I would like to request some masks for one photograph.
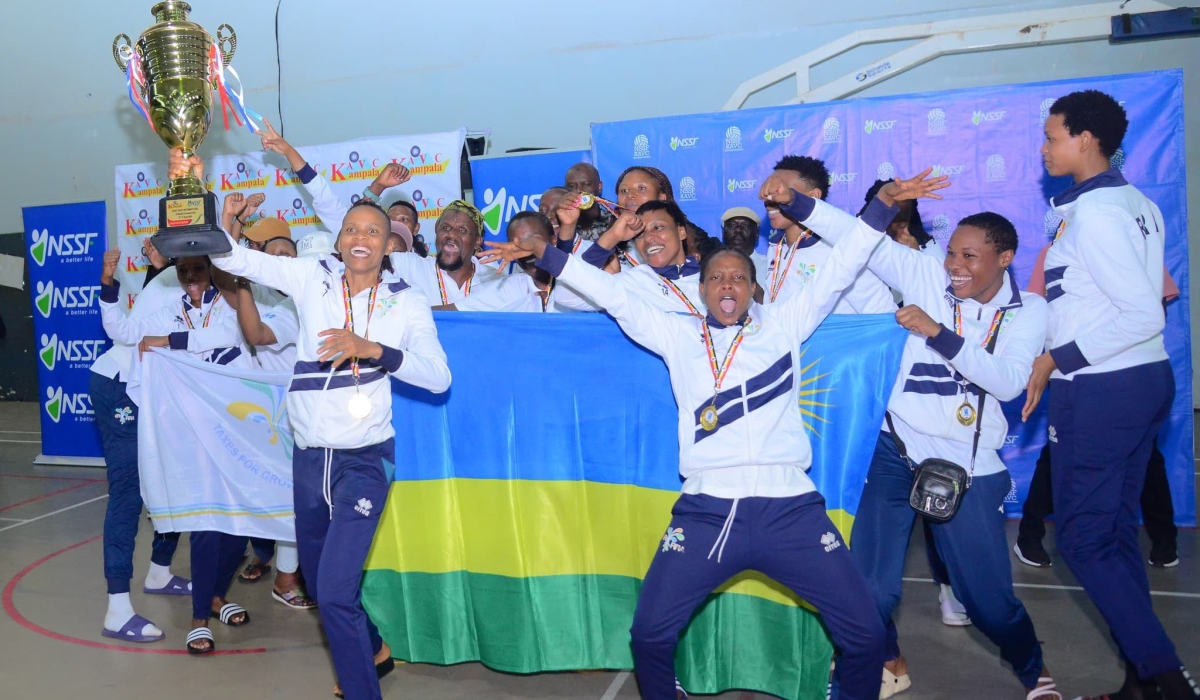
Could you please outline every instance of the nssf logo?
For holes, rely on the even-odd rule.
[[[884,120],[880,121],[874,120],[866,120],[864,127],[866,133],[871,134],[877,131],[889,131],[893,129],[897,122],[897,120]]]
[[[80,340],[60,341],[56,334],[48,335],[42,333],[38,356],[43,365],[52,372],[60,361],[72,363],[93,363],[104,351],[107,343],[104,339],[96,340]]]
[[[673,151],[681,148],[686,149],[690,149],[696,147],[699,137],[691,137],[683,138],[673,136],[670,140],[669,146]]]
[[[744,180],[730,179],[727,182],[727,188],[729,192],[734,193],[740,190],[749,190],[755,187],[757,180],[753,179]]]
[[[90,254],[93,245],[99,236],[99,232],[72,233],[51,235],[48,228],[40,231],[34,230],[31,237],[30,256],[39,267],[43,266],[47,259],[54,256],[67,258],[76,257],[81,258]]]
[[[87,309],[93,306],[99,297],[100,285],[86,286],[75,286],[65,287],[57,286],[51,280],[43,282],[39,281],[36,286],[37,292],[34,299],[34,306],[44,318],[49,318],[54,308],[69,309]],[[67,315],[79,315],[81,312],[75,311]]]

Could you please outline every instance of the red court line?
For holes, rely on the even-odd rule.
[[[98,535],[54,552],[32,563],[19,572],[5,587],[2,594],[4,610],[16,623],[31,631],[54,640],[99,649],[130,653],[169,655],[187,655],[188,651],[179,649],[148,648],[102,643],[61,634],[47,629],[29,620],[18,611],[13,601],[13,595],[16,587],[25,576],[52,559],[73,550],[101,539],[104,535]],[[265,653],[268,649],[262,648],[250,648],[252,649],[217,650],[204,656]]]
[[[42,475],[29,475],[7,474],[0,474],[0,478],[18,478],[29,479],[52,480],[79,481],[99,481],[100,479],[81,477],[50,476]]]
[[[0,507],[0,513],[47,498],[65,493],[97,483],[104,480],[98,479],[93,479],[75,485],[40,495],[8,506]]]

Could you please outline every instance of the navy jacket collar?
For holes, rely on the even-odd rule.
[[[201,305],[209,304],[219,293],[218,287],[210,284],[210,287],[205,290],[202,294]],[[186,292],[182,296],[183,301],[186,308],[192,308],[190,298]]]
[[[1075,183],[1052,201],[1053,206],[1060,206],[1073,202],[1081,195],[1094,190],[1109,187],[1120,187],[1128,184],[1120,171],[1114,168],[1110,169],[1081,182]]]
[[[709,326],[715,329],[723,329],[728,327],[713,316],[711,312],[706,313],[706,320]],[[749,319],[749,309],[738,321],[736,321],[734,325],[745,325]]]
[[[797,243],[796,249],[802,249],[815,245],[821,240],[820,236],[815,233],[810,231],[808,236],[801,238]],[[786,235],[784,231],[777,231],[774,235],[770,236],[768,240],[771,244],[787,245]]]
[[[662,267],[653,267],[652,269],[661,276],[669,280],[676,280],[699,273],[700,269],[700,262],[695,258],[690,257],[685,259],[685,263],[681,265],[670,265]]]
[[[1010,295],[1010,301],[1006,304],[1001,303],[1004,292],[1003,288],[997,292],[996,296],[988,303],[1006,309],[1015,308],[1023,306],[1020,289],[1017,284],[1015,278],[1008,270],[1004,273],[1008,284]],[[955,294],[952,285],[947,285],[946,290],[947,296],[957,301],[964,301]]]

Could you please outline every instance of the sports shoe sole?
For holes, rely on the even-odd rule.
[[[1180,560],[1177,555],[1172,561],[1164,563],[1153,561],[1155,560],[1148,560],[1149,565],[1156,568],[1172,568],[1178,566]]]
[[[1019,544],[1014,544],[1013,549],[1014,553],[1021,563],[1036,568],[1049,568],[1053,565],[1050,563],[1042,563],[1036,562],[1025,557],[1020,550]]]

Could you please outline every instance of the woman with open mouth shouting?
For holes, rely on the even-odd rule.
[[[812,454],[798,405],[800,348],[859,273],[896,212],[894,200],[929,195],[944,185],[944,179],[917,178],[885,187],[878,202],[860,218],[832,222],[844,233],[822,273],[796,297],[770,306],[752,305],[756,282],[753,262],[742,252],[726,248],[703,259],[698,288],[707,311],[698,316],[665,308],[615,278],[539,238],[529,237],[493,246],[510,259],[536,255],[539,266],[604,308],[633,340],[664,358],[679,411],[680,472],[685,481],[668,530],[644,580],[631,632],[634,662],[644,699],[675,700],[674,654],[678,638],[694,611],[718,585],[746,568],[761,571],[819,608],[841,655],[843,697],[852,700],[877,700],[883,661],[884,630],[865,581],[825,511],[825,501],[807,474]],[[770,201],[789,206],[802,222],[815,210],[814,199],[781,187],[761,194]],[[652,255],[662,264],[660,241],[680,235],[674,220],[668,234],[654,240]],[[645,223],[662,210],[645,203],[640,208]],[[633,277],[625,271],[617,279]]]

